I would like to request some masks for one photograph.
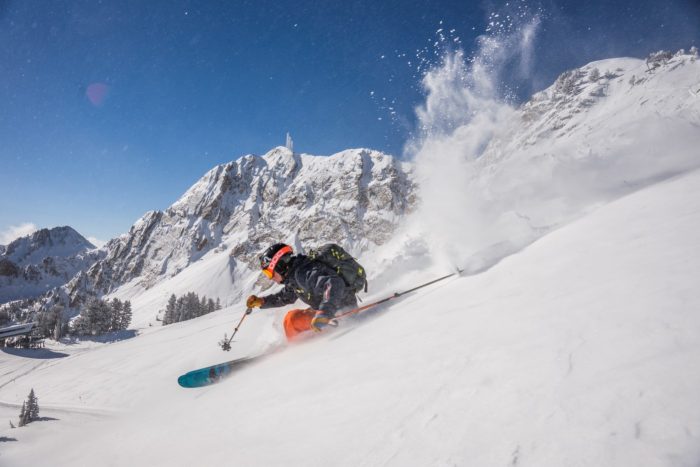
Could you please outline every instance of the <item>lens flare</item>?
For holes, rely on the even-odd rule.
[[[109,93],[110,87],[103,83],[93,83],[88,86],[85,93],[88,99],[94,107],[101,107],[104,103]]]

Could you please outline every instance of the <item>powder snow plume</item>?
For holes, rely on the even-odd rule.
[[[417,180],[420,186],[421,203],[419,209],[407,222],[405,232],[411,232],[411,238],[402,242],[424,243],[423,251],[437,266],[464,267],[464,261],[475,253],[495,244],[511,234],[495,235],[496,222],[482,191],[473,181],[479,177],[478,161],[492,140],[509,128],[516,109],[508,103],[509,92],[501,86],[501,77],[507,67],[514,68],[526,76],[532,61],[532,48],[539,23],[539,17],[521,12],[511,16],[492,13],[486,34],[478,37],[476,53],[468,58],[462,49],[445,48],[439,62],[425,73],[422,82],[426,97],[424,103],[416,109],[419,125],[417,137],[407,143],[405,152],[415,163]]]
[[[538,93],[518,109],[510,104],[512,92],[503,85],[516,73],[527,80],[540,20],[538,15],[520,11],[513,15],[492,14],[488,31],[477,40],[475,55],[468,57],[463,50],[446,47],[438,63],[429,68],[421,79],[426,101],[416,109],[419,135],[406,144],[406,156],[414,161],[421,203],[389,246],[380,253],[393,271],[466,268],[468,272],[478,271],[519,250],[549,232],[606,203],[644,187],[699,167],[700,156],[695,148],[700,147],[700,107],[697,51],[656,54],[651,61],[631,58],[605,59],[562,74],[552,86]]]

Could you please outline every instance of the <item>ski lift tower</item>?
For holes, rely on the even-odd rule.
[[[290,150],[293,154],[293,141],[291,136],[289,132],[287,132],[286,137],[286,148]]]

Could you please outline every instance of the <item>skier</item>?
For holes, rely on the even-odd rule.
[[[249,308],[272,308],[292,304],[299,298],[311,307],[307,309],[295,309],[287,313],[284,320],[284,328],[288,339],[292,339],[301,333],[310,329],[318,333],[328,326],[338,325],[334,318],[337,313],[357,307],[356,291],[348,286],[342,276],[325,263],[302,254],[294,255],[291,246],[281,243],[276,243],[268,248],[260,257],[260,266],[264,275],[278,284],[284,284],[284,288],[277,293],[261,297],[251,294],[246,303]],[[360,274],[365,275],[362,269]]]

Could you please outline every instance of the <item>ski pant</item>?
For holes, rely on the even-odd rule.
[[[311,321],[315,315],[316,311],[310,308],[304,309],[292,309],[285,315],[283,323],[284,330],[288,341],[295,340],[301,334],[311,330]],[[350,299],[346,300],[346,306],[337,311],[336,314],[357,307],[357,302],[354,296]]]

